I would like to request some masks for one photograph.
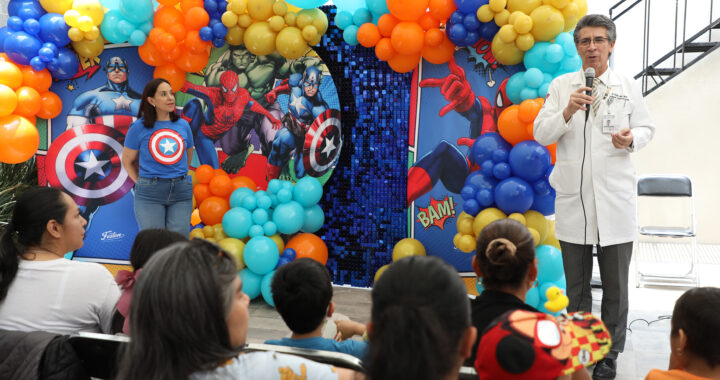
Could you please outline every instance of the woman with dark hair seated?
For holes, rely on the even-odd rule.
[[[158,252],[146,263],[134,289],[130,315],[131,341],[122,355],[117,380],[142,379],[276,379],[297,378],[318,379],[350,379],[355,372],[306,360],[302,358],[270,352],[256,352],[243,354],[241,348],[245,344],[248,327],[248,296],[242,292],[242,282],[238,274],[234,257],[210,242],[198,239],[188,242],[176,243]]]
[[[56,188],[46,187],[34,187],[21,194],[17,199],[10,222],[0,236],[0,329],[7,330],[32,331],[40,330],[60,334],[70,334],[80,332],[108,332],[113,314],[120,292],[108,270],[99,264],[66,260],[64,254],[82,248],[87,222],[80,214],[79,209],[71,197]]]
[[[470,307],[466,287],[455,270],[438,257],[412,256],[393,263],[381,276],[372,291],[372,302],[371,321],[366,325],[369,333],[368,374],[369,379],[457,379],[462,363],[470,354],[471,347],[476,338],[476,329],[470,324]]]

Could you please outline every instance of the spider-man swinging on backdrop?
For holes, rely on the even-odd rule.
[[[215,149],[216,143],[227,155],[246,154],[249,147],[243,138],[243,134],[251,131],[241,131],[237,125],[245,111],[250,111],[261,114],[268,118],[276,130],[282,126],[280,121],[275,118],[263,107],[250,97],[249,91],[239,86],[237,74],[231,71],[224,71],[220,77],[220,87],[207,87],[194,84],[186,81],[180,91],[184,92],[205,100],[208,109],[203,113],[200,101],[196,98],[189,101],[183,108],[183,118],[187,120],[193,130],[195,146],[201,164],[208,164],[215,168],[219,168],[219,162]]]
[[[439,87],[442,94],[449,103],[440,109],[439,115],[443,116],[453,109],[469,121],[470,133],[468,138],[461,138],[457,140],[458,145],[472,146],[475,139],[483,133],[492,132],[497,132],[497,119],[502,111],[512,104],[506,94],[506,86],[508,79],[503,80],[498,89],[495,98],[495,104],[491,105],[487,99],[481,96],[476,96],[466,78],[464,69],[457,65],[453,57],[448,63],[450,74],[444,78],[430,78],[420,81],[420,87]],[[473,168],[465,155],[454,145],[443,139],[435,148],[417,161],[408,171],[408,181],[407,202],[408,206],[415,200],[432,189],[439,179],[448,191],[455,193],[460,192],[468,175]]]

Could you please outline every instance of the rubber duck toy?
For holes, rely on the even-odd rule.
[[[546,309],[554,313],[558,312],[564,309],[568,306],[569,302],[569,298],[565,295],[564,295],[562,290],[556,286],[552,286],[546,290],[546,297],[548,300],[544,305]]]

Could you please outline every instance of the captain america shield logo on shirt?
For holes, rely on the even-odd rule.
[[[161,164],[170,165],[174,164],[180,161],[185,150],[185,144],[181,135],[177,132],[171,129],[162,129],[153,133],[149,141],[149,150],[153,158]]]
[[[340,112],[334,109],[328,109],[317,117],[307,131],[305,137],[303,149],[303,164],[306,171],[311,176],[318,177],[322,175],[335,165],[337,159],[342,145],[341,125],[340,118]]]
[[[109,204],[119,199],[130,191],[134,183],[122,166],[121,157],[123,146],[121,142],[125,137],[120,131],[103,125],[89,124],[71,129],[64,132],[53,141],[48,150],[46,161],[46,174],[48,182],[51,186],[64,189],[75,201],[78,205],[85,206],[92,202],[102,204]]]

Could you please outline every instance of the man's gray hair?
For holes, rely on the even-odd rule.
[[[598,14],[590,14],[581,18],[577,24],[574,30],[574,40],[576,44],[579,42],[579,33],[582,28],[589,27],[602,27],[606,28],[607,34],[608,39],[611,44],[616,41],[616,37],[617,35],[615,23],[608,17],[604,15]]]

